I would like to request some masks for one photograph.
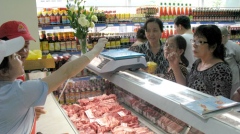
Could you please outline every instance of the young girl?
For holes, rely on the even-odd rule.
[[[98,43],[94,47],[92,50],[86,53],[82,56],[72,61],[68,62],[56,71],[50,75],[42,79],[23,81],[15,79],[24,73],[24,70],[22,65],[21,56],[15,53],[24,47],[24,41],[23,37],[19,37],[6,41],[0,41],[0,114],[0,129],[1,133],[5,134],[7,133],[11,134],[15,133],[24,134],[29,134],[32,132],[34,125],[34,107],[44,105],[47,95],[51,93],[52,91],[57,90],[57,87],[69,78],[73,77],[82,70],[83,70],[88,63],[96,56],[100,53],[107,42],[107,39],[103,38],[99,39]]]
[[[163,78],[176,82],[183,85],[187,84],[183,81],[182,80],[183,77],[185,79],[188,72],[186,68],[187,67],[189,63],[187,59],[185,58],[184,53],[186,49],[186,40],[180,35],[172,35],[174,36],[169,36],[164,46],[164,57],[168,60],[169,64],[169,66],[167,70],[167,73],[164,74]],[[182,72],[183,73],[178,73],[178,72]],[[180,68],[180,71],[176,71],[179,70]],[[172,64],[175,63],[177,64]],[[175,57],[177,58],[174,58]]]

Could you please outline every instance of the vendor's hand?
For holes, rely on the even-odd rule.
[[[98,52],[99,53],[104,49],[105,45],[108,41],[106,38],[101,38],[97,41],[99,42],[94,46],[93,50]]]
[[[169,66],[172,68],[178,66],[180,61],[180,55],[179,55],[175,52],[173,52],[167,55],[167,59],[169,63]]]
[[[39,119],[41,115],[46,113],[46,110],[45,112],[44,107],[35,107],[36,119],[37,121]]]
[[[109,41],[105,38],[100,38],[98,41],[98,42],[91,51],[88,52],[84,54],[91,62],[92,58],[93,60],[94,58],[95,57],[100,54],[100,53],[104,48],[105,44]]]

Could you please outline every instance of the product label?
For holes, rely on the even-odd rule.
[[[128,126],[127,123],[121,123],[121,126],[126,127]]]
[[[76,45],[76,41],[71,41],[72,49],[72,50],[76,50],[77,49]]]
[[[96,119],[95,121],[101,126],[106,126],[106,123],[100,119]]]
[[[122,117],[127,115],[122,111],[121,111],[117,113],[120,114],[118,115]]]
[[[111,47],[115,47],[115,41],[111,41],[110,44]]]
[[[110,42],[108,41],[105,46],[106,48],[110,48]]]
[[[116,46],[120,46],[120,41],[116,41]]]
[[[60,42],[55,42],[54,47],[55,51],[60,51]]]
[[[62,51],[66,51],[66,46],[65,42],[61,42],[60,45]]]
[[[72,50],[71,41],[66,41],[66,49],[68,50]]]
[[[54,51],[54,43],[49,43],[49,51]]]
[[[48,41],[43,41],[42,43],[42,47],[43,51],[48,51],[49,49],[48,45]]]
[[[91,110],[92,109],[89,109],[85,111],[86,114],[89,119],[91,119],[95,118]]]

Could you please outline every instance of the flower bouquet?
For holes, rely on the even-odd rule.
[[[75,30],[75,36],[78,39],[81,46],[81,50],[82,54],[86,53],[87,51],[87,45],[86,47],[87,42],[86,41],[89,30],[89,28],[91,28],[95,27],[95,22],[99,21],[98,20],[97,16],[94,13],[94,8],[92,7],[89,8],[89,10],[86,9],[84,5],[86,1],[87,0],[75,0],[73,1],[67,0],[67,6],[66,4],[67,12],[67,16],[70,22],[70,26]]]

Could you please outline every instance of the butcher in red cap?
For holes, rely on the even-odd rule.
[[[25,44],[23,48],[19,51],[16,53],[19,54],[21,56],[21,60],[24,62],[26,59],[28,55],[29,51],[29,45],[31,40],[35,41],[35,39],[31,36],[27,26],[22,22],[20,21],[10,21],[3,23],[0,27],[0,39],[5,40],[7,40],[15,38],[21,36],[25,39]]]

